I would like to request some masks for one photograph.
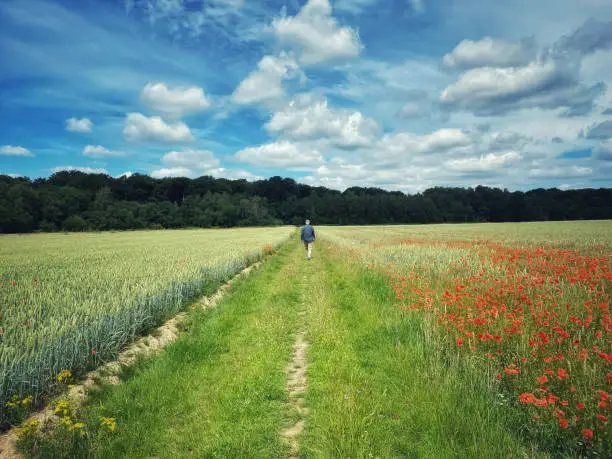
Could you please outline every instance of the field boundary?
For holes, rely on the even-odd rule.
[[[139,359],[151,357],[162,351],[165,347],[178,339],[181,335],[180,325],[187,316],[187,312],[183,311],[175,315],[158,327],[150,334],[142,337],[131,344],[112,361],[106,363],[98,368],[87,373],[82,382],[71,387],[65,394],[72,407],[78,408],[86,402],[90,390],[101,384],[117,385],[121,383],[120,375],[124,369],[135,364]],[[246,267],[218,288],[215,292],[210,295],[202,297],[192,305],[192,309],[212,309],[224,298],[232,283],[248,275],[253,271],[260,267],[264,260],[260,260]],[[15,426],[0,435],[0,458],[15,459],[20,459],[24,457],[16,447],[17,437]],[[48,427],[49,423],[53,423],[58,419],[53,412],[53,402],[59,397],[56,397],[42,409],[30,415],[26,421],[37,420],[39,427]]]

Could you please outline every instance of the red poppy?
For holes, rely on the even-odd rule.
[[[559,380],[563,380],[568,378],[569,375],[568,374],[564,369],[560,368],[558,368],[557,372],[557,376]]]
[[[546,375],[542,375],[542,376],[536,378],[539,384],[544,384],[549,381]]]
[[[565,429],[568,428],[569,424],[569,422],[565,419],[559,419],[559,423],[561,427]]]
[[[512,364],[503,370],[509,375],[516,375],[520,373],[520,368],[513,364]]]
[[[593,438],[593,434],[592,430],[588,429],[582,429],[581,432],[582,436],[587,439],[589,439]]]
[[[96,355],[97,353],[98,352],[94,349],[92,349],[91,353],[93,354],[91,355]]]

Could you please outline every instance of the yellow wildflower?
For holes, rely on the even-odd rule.
[[[85,426],[86,425],[82,422],[77,422],[75,423],[69,427],[70,432],[71,431],[76,430],[82,430]]]
[[[54,414],[58,416],[69,417],[73,416],[72,415],[72,408],[67,400],[60,400],[56,405],[55,409],[54,410]]]
[[[22,438],[25,436],[29,436],[35,434],[39,423],[38,419],[33,418],[32,420],[25,421],[21,427],[15,429],[18,438]]]
[[[100,417],[100,420],[101,424],[107,426],[108,430],[112,432],[113,431],[115,430],[116,426],[116,420],[113,416],[113,418],[107,417]]]
[[[72,427],[73,423],[70,417],[68,416],[63,416],[60,421],[60,424],[66,426],[70,428]]]
[[[17,394],[14,394],[11,398],[11,400],[5,403],[7,404],[4,404],[8,407],[15,407],[19,405],[20,404],[19,397]]]
[[[57,379],[60,383],[63,382],[67,382],[72,378],[72,374],[70,370],[66,369],[64,369],[57,375]]]

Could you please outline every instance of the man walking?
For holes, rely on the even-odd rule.
[[[303,241],[306,253],[307,260],[311,260],[311,253],[313,244],[315,240],[315,233],[314,229],[310,224],[310,220],[306,220],[304,225],[301,230],[301,240]]]

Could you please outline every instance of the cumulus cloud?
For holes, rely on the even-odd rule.
[[[249,171],[240,169],[239,170],[233,169],[228,169],[221,167],[222,168],[212,169],[207,171],[207,175],[219,178],[225,178],[231,180],[236,180],[243,179],[248,181],[252,181],[263,180],[265,177],[257,175]]]
[[[206,150],[200,150],[188,149],[180,151],[172,151],[167,153],[161,158],[161,162],[167,167],[155,170],[150,175],[155,178],[176,177],[194,177],[204,175],[212,175],[209,171],[219,167],[220,162],[213,152]]]
[[[311,149],[305,146],[298,146],[297,144],[284,140],[274,142],[255,147],[248,147],[241,150],[236,153],[235,158],[239,161],[259,166],[272,167],[285,167],[291,169],[303,169],[316,168],[324,162],[324,158],[317,150]]]
[[[460,172],[489,172],[509,166],[521,159],[520,153],[513,151],[501,153],[491,153],[477,157],[466,158],[451,160],[446,163],[447,167],[452,170]]]
[[[468,40],[462,40],[453,51],[443,57],[443,62],[446,66],[455,67],[462,69],[469,69],[479,67],[513,67],[526,65],[535,58],[537,50],[533,39],[526,39],[516,43],[509,42],[489,37],[486,37],[478,41]]]
[[[176,168],[182,168],[203,170],[215,168],[219,166],[219,160],[215,156],[213,152],[206,150],[199,150],[187,149],[189,150],[177,151],[172,151],[164,155],[161,161],[166,165]]]
[[[32,152],[25,148],[20,146],[5,145],[5,146],[0,147],[0,155],[15,156],[27,156],[31,157],[35,155]]]
[[[377,122],[372,119],[364,117],[362,112],[330,108],[326,99],[316,98],[309,95],[302,95],[291,101],[286,108],[275,113],[265,127],[269,133],[295,140],[327,140],[335,147],[346,149],[371,146],[380,129]]]
[[[299,66],[294,58],[282,52],[278,57],[272,56],[264,56],[258,64],[257,69],[250,73],[238,86],[232,95],[232,99],[236,104],[246,105],[264,103],[282,99],[285,95],[285,91],[283,85],[283,81],[297,79],[303,82],[305,77]]]
[[[117,158],[126,156],[125,153],[118,151],[112,151],[100,145],[95,146],[91,145],[87,145],[83,150],[83,156],[86,156],[94,158]]]
[[[392,134],[385,134],[379,142],[377,147],[392,157],[398,157],[410,155],[432,154],[451,150],[451,149],[469,146],[473,144],[473,139],[460,129],[450,128],[444,128],[430,134],[422,135],[404,132]]]
[[[141,95],[141,99],[149,106],[155,110],[174,117],[180,117],[184,114],[194,112],[202,111],[210,107],[210,103],[201,87],[179,87],[171,88],[161,81],[156,83],[148,83],[143,89]]]
[[[603,122],[594,124],[588,127],[582,134],[584,138],[600,140],[604,139],[608,139],[612,138],[612,120],[608,120]]]
[[[75,171],[82,172],[88,174],[103,174],[108,175],[108,171],[103,168],[80,167],[72,166],[59,166],[52,169],[51,170],[52,173],[56,173],[64,171]]]
[[[602,82],[587,84],[581,83],[580,70],[583,57],[597,50],[610,47],[609,32],[605,23],[588,21],[569,37],[563,37],[550,47],[542,50],[527,63],[524,62],[530,54],[521,52],[519,48],[504,55],[495,56],[506,45],[492,39],[485,39],[478,42],[465,41],[444,59],[447,64],[463,63],[468,70],[460,76],[456,82],[447,86],[440,95],[440,103],[445,109],[470,111],[479,116],[491,116],[502,115],[515,110],[533,108],[552,109],[565,108],[563,116],[578,116],[587,114],[593,111],[596,99],[606,92],[606,85]]]
[[[155,170],[151,173],[151,177],[157,179],[173,177],[186,177],[191,178],[195,177],[194,171],[187,168],[177,167],[173,168],[164,168]]]
[[[289,46],[296,51],[299,57],[299,62],[304,65],[317,65],[355,58],[360,54],[363,48],[357,32],[351,28],[339,26],[337,22],[332,16],[332,9],[328,0],[309,0],[295,17],[291,17],[284,14],[274,20],[272,26],[273,32],[280,43]]]
[[[579,83],[573,63],[548,58],[544,60],[532,62],[523,67],[511,67],[507,68],[485,67],[470,70],[460,76],[458,81],[448,86],[441,94],[440,101],[447,108],[471,111],[480,116],[499,115],[514,110],[537,107],[549,109],[565,107],[568,115],[579,115],[589,113],[593,108],[595,99],[605,92],[606,86],[602,83],[585,86]]]
[[[522,150],[527,144],[533,140],[529,137],[523,135],[516,132],[508,131],[504,131],[500,132],[495,132],[491,133],[489,143],[489,151],[499,151],[515,149]]]
[[[589,167],[579,166],[573,165],[575,166],[559,167],[551,167],[535,168],[528,171],[528,176],[533,178],[546,179],[554,178],[556,179],[575,178],[587,176],[593,174],[593,169]]]
[[[583,55],[588,55],[598,51],[612,48],[612,21],[605,22],[590,18],[570,35],[562,37],[556,44],[556,49],[564,51],[573,51]]]
[[[93,123],[87,118],[78,119],[73,117],[66,120],[66,130],[70,132],[88,133],[92,131]]]
[[[119,175],[117,178],[129,178],[134,175],[134,173],[130,171],[126,171]]]
[[[129,113],[126,118],[125,125],[123,133],[126,140],[134,142],[139,141],[147,141],[171,143],[181,143],[195,140],[194,139],[188,126],[182,122],[178,122],[171,124],[166,123],[161,117],[157,116],[147,117],[140,113]]]

